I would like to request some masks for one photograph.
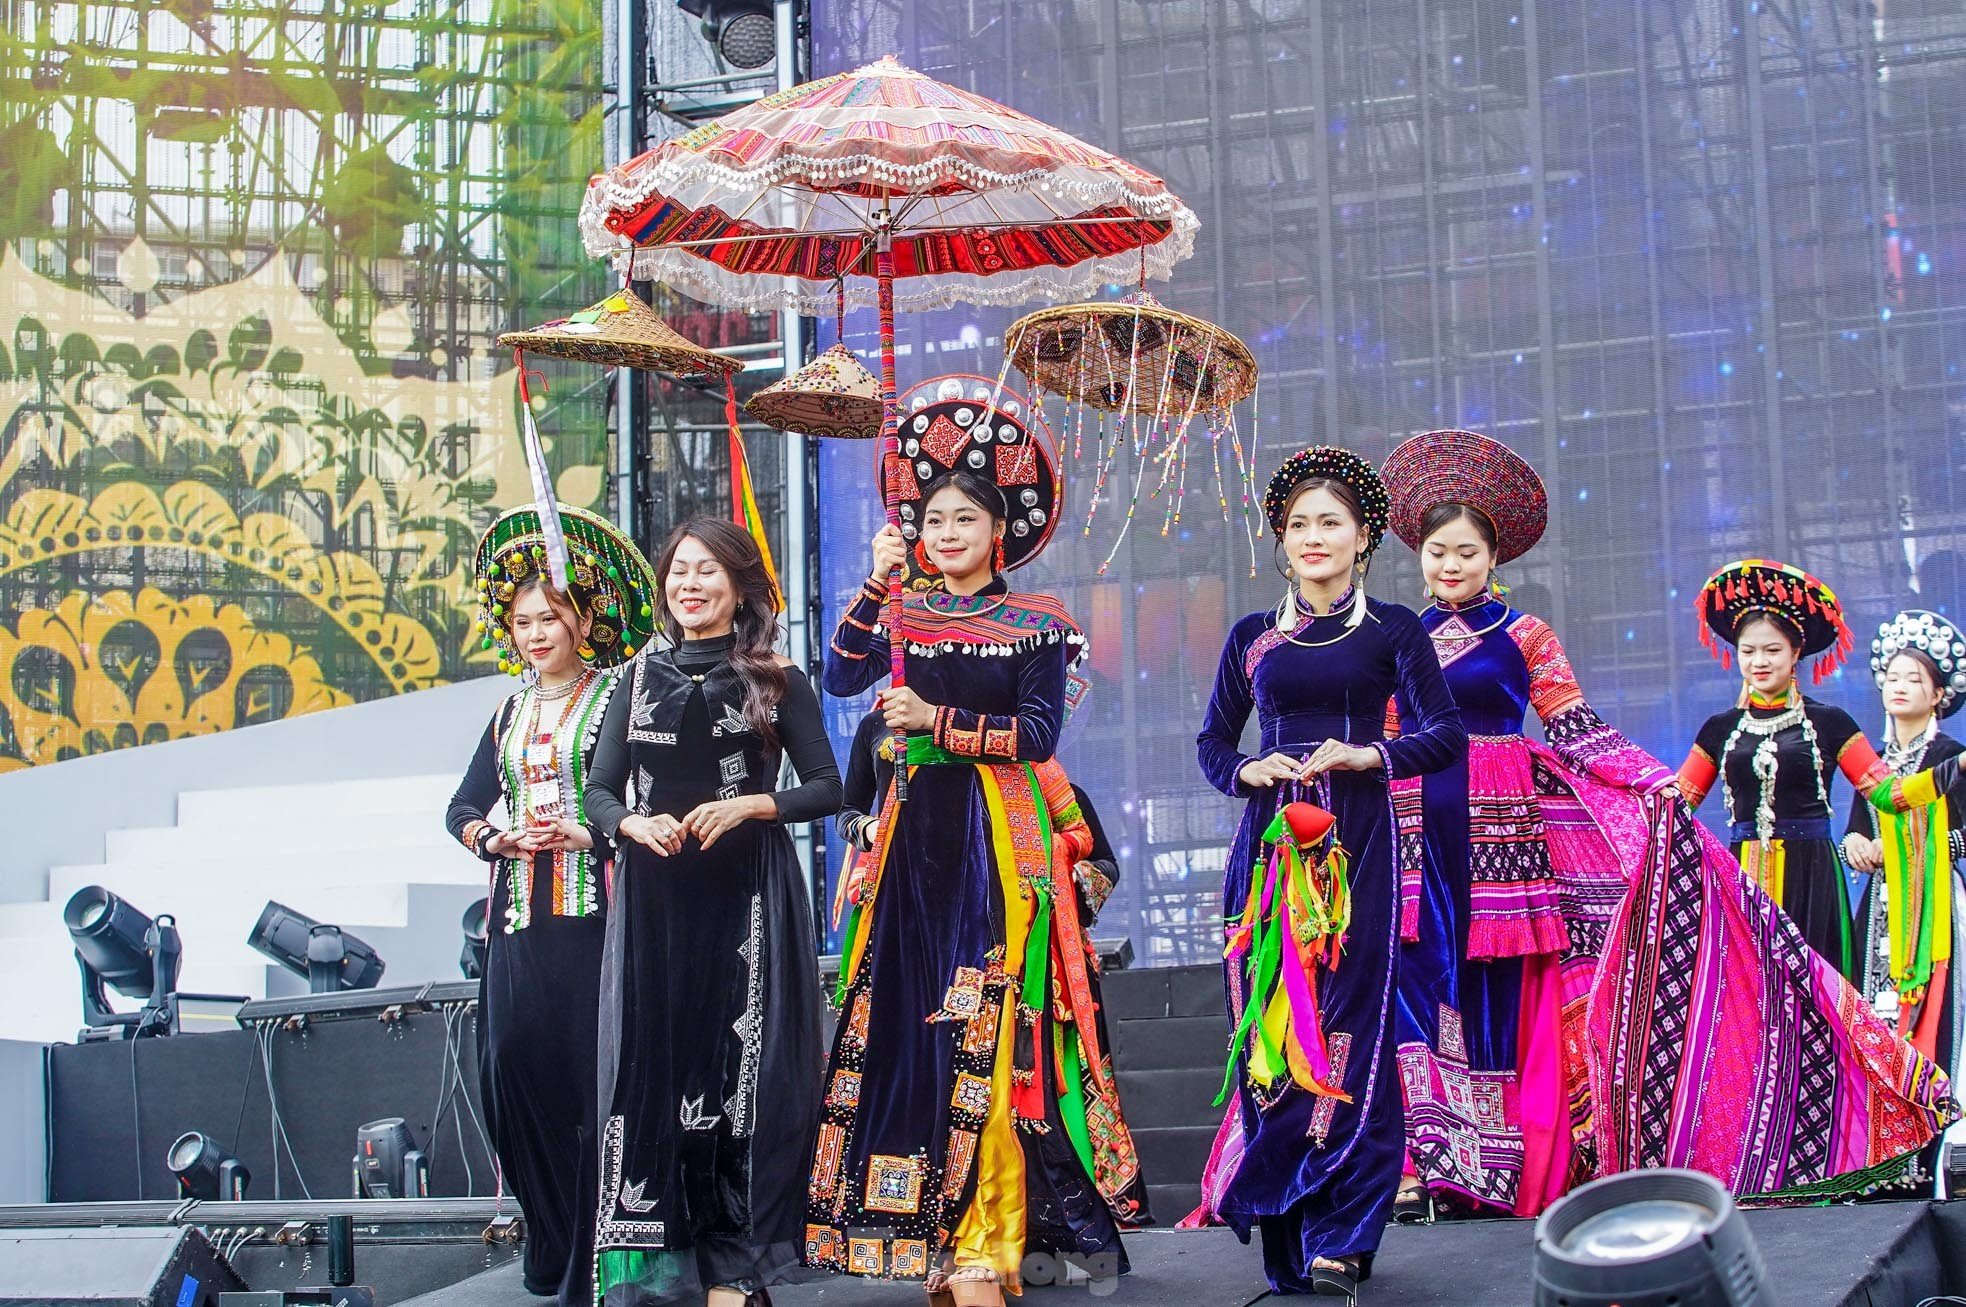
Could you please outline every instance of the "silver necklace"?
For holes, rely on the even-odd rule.
[[[585,672],[567,681],[551,686],[539,685],[534,688],[535,699],[551,702],[566,698],[572,695],[587,678]]]

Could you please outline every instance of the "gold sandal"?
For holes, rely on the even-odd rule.
[[[1005,1307],[1000,1275],[994,1268],[983,1266],[965,1266],[956,1268],[948,1277],[949,1292],[955,1307]]]

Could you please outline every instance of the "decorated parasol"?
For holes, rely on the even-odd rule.
[[[789,309],[815,316],[838,303],[878,306],[884,458],[898,458],[893,322],[895,310],[1080,297],[1102,284],[1167,273],[1192,251],[1198,221],[1159,177],[1015,110],[924,76],[888,58],[764,98],[630,160],[591,180],[579,219],[589,253],[610,256],[628,274],[662,281],[700,299],[752,309]],[[894,682],[903,683],[899,572],[889,580]],[[884,490],[889,522],[899,524],[893,494]]]
[[[1030,382],[1033,409],[1050,393],[1068,404],[1062,447],[1083,458],[1089,413],[1096,414],[1095,485],[1087,507],[1085,530],[1088,535],[1120,451],[1130,448],[1136,461],[1134,484],[1119,534],[1098,570],[1105,573],[1135,517],[1149,467],[1159,468],[1151,497],[1167,496],[1162,536],[1177,527],[1186,493],[1191,433],[1198,419],[1206,432],[1220,509],[1226,522],[1231,515],[1231,478],[1255,570],[1253,470],[1236,423],[1234,406],[1256,393],[1258,369],[1252,352],[1239,338],[1217,325],[1164,306],[1143,288],[1119,301],[1059,305],[1026,315],[1006,330],[1005,366],[1022,372]],[[1232,469],[1224,472],[1225,445]]]

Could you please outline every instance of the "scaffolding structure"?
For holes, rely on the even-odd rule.
[[[927,74],[1011,103],[1160,173],[1203,219],[1196,253],[1160,296],[1173,307],[1222,323],[1256,347],[1262,371],[1258,462],[1265,471],[1302,444],[1330,439],[1378,459],[1407,434],[1454,425],[1489,432],[1524,450],[1548,481],[1554,513],[1546,544],[1509,570],[1519,606],[1547,617],[1562,636],[1593,702],[1631,736],[1670,761],[1733,690],[1694,645],[1691,597],[1714,566],[1738,556],[1782,556],[1831,579],[1863,632],[1900,606],[1966,604],[1966,439],[1959,363],[1966,325],[1959,215],[1966,198],[1966,11],[1944,0],[1083,0],[1055,5],[819,0],[814,55],[821,74],[891,50]],[[1235,616],[1275,602],[1277,578],[1250,579],[1229,533],[1200,526],[1178,549],[1145,533],[1094,583],[1091,555],[1062,538],[1039,570],[1093,629],[1099,705],[1069,760],[1113,780],[1095,799],[1126,804],[1136,898],[1116,897],[1144,957],[1171,962],[1210,955],[1217,880],[1203,864],[1235,813],[1200,783],[1191,758],[1214,649]],[[905,321],[904,345],[973,335],[981,368],[1007,315],[978,312]],[[1419,606],[1418,567],[1395,542],[1373,572],[1375,593]],[[1876,701],[1860,666],[1824,691],[1870,720]]]
[[[0,600],[25,651],[15,658],[0,765],[19,765],[282,715],[489,671],[469,626],[469,557],[479,529],[513,499],[511,359],[493,345],[498,332],[580,307],[607,284],[572,230],[585,179],[600,156],[602,0],[397,0],[377,5],[160,0],[7,0],[0,60],[0,217],[10,308],[0,512],[17,529],[56,506],[82,514],[128,500],[152,504],[164,520],[138,533],[84,526],[0,568]],[[219,635],[179,654],[181,686],[166,706],[140,682],[76,696],[95,671],[91,643],[36,644],[22,621],[151,591],[176,608],[209,602]],[[599,374],[555,367],[546,426],[563,495],[598,503],[606,454],[607,385]],[[313,666],[314,697],[236,688],[234,713],[195,705],[257,641]],[[180,522],[188,497],[221,524]]]

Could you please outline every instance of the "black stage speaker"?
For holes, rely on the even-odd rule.
[[[247,1286],[196,1228],[126,1227],[122,1228],[53,1228],[0,1230],[0,1304],[13,1307],[216,1307],[220,1293],[242,1290]]]

